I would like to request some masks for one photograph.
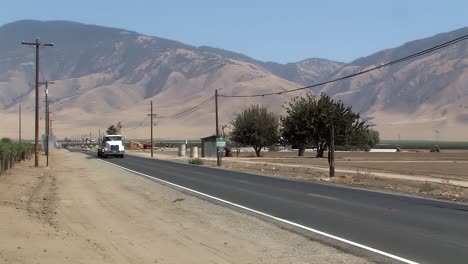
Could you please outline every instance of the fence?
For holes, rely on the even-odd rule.
[[[14,164],[18,163],[23,160],[28,159],[31,157],[34,151],[34,145],[25,143],[20,144],[18,143],[0,143],[0,174],[6,171],[11,168]]]

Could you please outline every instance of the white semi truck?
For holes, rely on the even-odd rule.
[[[125,149],[123,143],[123,139],[122,135],[104,135],[100,143],[100,147],[98,149],[98,157],[100,157],[105,158],[109,156],[113,156],[117,157],[124,158]]]

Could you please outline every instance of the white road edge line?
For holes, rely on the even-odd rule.
[[[110,162],[99,159],[101,161],[112,165],[125,170],[142,176],[148,178],[185,190],[189,191],[214,200],[254,213],[287,224],[324,236],[332,239],[364,249],[390,258],[400,261],[404,263],[413,264],[418,264],[418,263],[383,251],[343,238],[314,229],[294,222],[261,212],[238,204],[225,200],[179,185],[142,173],[124,167]]]

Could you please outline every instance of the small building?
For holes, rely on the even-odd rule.
[[[214,135],[203,138],[201,138],[201,146],[202,150],[201,153],[201,157],[217,157],[216,136]],[[221,152],[224,153],[224,151]]]

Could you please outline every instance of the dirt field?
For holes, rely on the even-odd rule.
[[[350,169],[356,171],[370,171],[368,170],[413,175],[424,175],[450,179],[468,180],[468,151],[446,151],[441,153],[417,152],[411,152],[389,153],[350,152],[336,152],[336,167],[342,169]],[[293,153],[275,152],[265,152],[265,157],[261,158],[249,158],[249,160],[258,160],[264,162],[269,162],[318,166],[326,168],[328,164],[327,158],[319,159],[312,157],[312,153],[308,153],[308,157],[303,158],[295,157]]]
[[[81,154],[62,151],[52,152],[50,168],[32,168],[32,160],[21,163],[7,173],[0,175],[0,263],[370,263],[365,259],[356,257],[282,229],[251,216],[207,202],[93,159],[87,158]]]
[[[468,155],[468,151],[453,150],[439,153],[421,152],[412,151],[408,152],[392,153],[340,152],[336,152],[336,177],[328,178],[328,163],[327,158],[317,159],[314,152],[306,152],[306,157],[296,157],[297,153],[291,152],[263,152],[263,157],[259,158],[255,157],[254,153],[244,152],[238,157],[223,158],[223,168],[253,173],[261,175],[295,179],[309,181],[324,181],[351,186],[402,193],[454,201],[468,202]],[[158,151],[154,153],[156,158],[171,159],[187,162],[188,158],[177,158],[177,152]],[[204,159],[205,166],[216,166],[215,158]],[[135,154],[149,157],[149,153],[136,151]]]

